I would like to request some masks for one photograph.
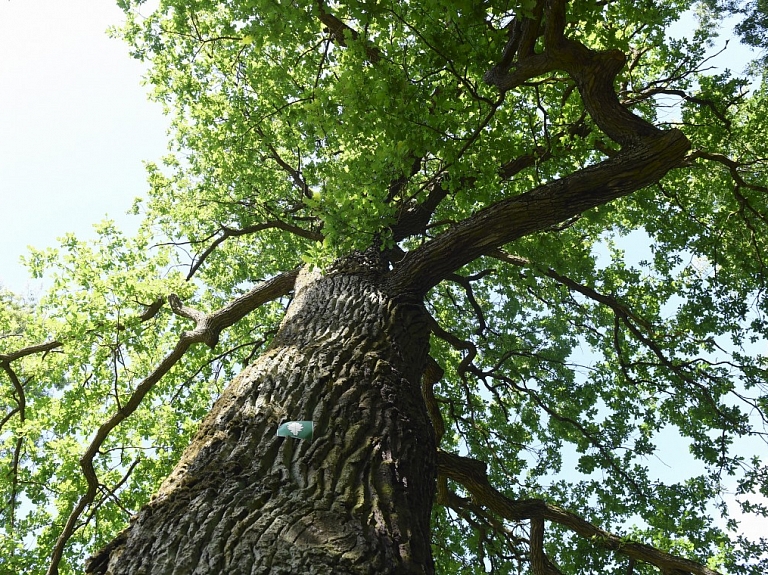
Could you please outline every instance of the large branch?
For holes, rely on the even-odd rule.
[[[505,92],[516,88],[532,78],[557,70],[564,70],[574,80],[582,98],[586,110],[601,130],[613,140],[623,145],[632,145],[660,131],[650,123],[636,115],[622,105],[614,88],[615,78],[626,62],[626,56],[619,50],[595,51],[565,36],[567,0],[540,0],[538,8],[544,8],[535,15],[539,25],[544,24],[544,50],[538,53],[517,51],[517,59],[513,62],[508,54],[506,65],[497,64],[485,76],[485,81]]]
[[[520,195],[494,204],[452,227],[441,235],[406,255],[393,272],[391,280],[393,288],[422,295],[454,271],[477,258],[516,239],[544,230],[588,210],[632,193],[658,181],[670,170],[681,164],[691,144],[680,130],[671,130],[646,139],[642,144],[624,149],[616,156]]]
[[[438,179],[429,186],[429,192],[426,198],[423,202],[413,204],[403,208],[398,215],[396,223],[391,226],[393,240],[397,242],[410,236],[424,232],[433,214],[437,207],[448,194],[448,190],[444,185],[442,180]]]
[[[173,294],[169,295],[169,303],[174,312],[183,317],[194,320],[196,324],[195,328],[182,334],[174,349],[163,360],[137,387],[126,403],[104,423],[99,428],[80,460],[81,467],[88,484],[87,491],[80,499],[68,518],[66,523],[56,542],[47,575],[57,575],[64,549],[75,530],[78,519],[83,512],[94,500],[98,492],[99,483],[93,463],[94,459],[109,433],[133,413],[139,406],[146,395],[152,388],[184,355],[194,343],[205,343],[211,347],[215,345],[222,330],[234,324],[251,311],[268,302],[288,294],[293,288],[298,273],[297,269],[282,274],[255,286],[252,290],[216,311],[206,315],[183,305],[178,297]]]
[[[684,573],[694,575],[720,575],[720,573],[693,561],[675,556],[648,545],[628,541],[616,535],[601,529],[577,515],[539,499],[513,500],[505,496],[489,484],[484,462],[438,450],[437,462],[439,474],[459,483],[472,495],[473,500],[507,520],[516,521],[528,520],[535,522],[550,521],[564,527],[604,548],[626,555],[632,559],[649,563],[657,567],[664,573]]]

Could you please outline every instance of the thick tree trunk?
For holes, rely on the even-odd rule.
[[[116,575],[162,574],[433,573],[429,528],[435,476],[435,444],[419,387],[428,349],[428,328],[422,303],[386,294],[377,273],[359,268],[325,275],[301,273],[290,309],[270,350],[232,382],[202,424],[197,436],[153,501],[139,513],[128,529],[89,563],[88,572]],[[276,437],[278,424],[294,420],[313,420],[315,428],[313,441]]]

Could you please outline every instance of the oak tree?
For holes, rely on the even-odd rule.
[[[710,17],[678,39],[668,29],[693,3],[685,0],[360,1],[163,0],[149,12],[140,0],[119,0],[127,19],[118,31],[137,57],[151,63],[147,80],[172,119],[170,154],[149,168],[149,192],[134,205],[145,222],[132,238],[105,221],[93,243],[66,236],[59,248],[32,252],[27,261],[34,274],[47,277],[51,289],[35,303],[4,294],[0,318],[0,465],[0,570],[4,573],[184,574],[297,573],[649,573],[706,575],[766,572],[766,543],[741,534],[733,506],[765,516],[756,494],[768,495],[768,468],[758,455],[766,432],[766,355],[768,196],[765,83],[708,69],[716,16],[727,8],[709,1]],[[276,434],[287,430],[313,429],[305,440]]]

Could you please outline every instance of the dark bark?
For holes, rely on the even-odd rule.
[[[591,209],[632,193],[658,181],[670,170],[681,165],[691,144],[679,130],[671,130],[646,138],[643,142],[623,150],[614,157],[543,185],[529,192],[496,203],[455,225],[445,233],[411,252],[399,263],[389,282],[398,291],[424,294],[458,268],[512,241],[548,228]]]
[[[122,535],[89,562],[88,573],[137,574],[248,573],[433,573],[429,528],[436,470],[434,436],[418,386],[428,352],[428,325],[422,304],[381,291],[379,273],[364,265],[324,275],[303,273],[297,281],[296,294],[271,349],[232,382],[202,424],[195,439],[153,501],[141,511]],[[312,441],[275,437],[277,426],[286,420],[313,420],[316,430]]]
[[[419,386],[426,367],[430,326],[422,301],[423,293],[464,264],[507,243],[653,183],[678,164],[690,145],[679,131],[662,132],[623,150],[618,156],[480,212],[410,254],[389,272],[374,258],[349,257],[323,275],[304,272],[296,282],[294,300],[270,349],[230,384],[154,500],[139,513],[127,530],[88,563],[88,573],[115,575],[301,573],[432,573],[430,514],[435,489],[436,451],[434,434]],[[316,434],[312,442],[275,437],[278,424],[292,420],[313,420]],[[179,302],[172,302],[176,312],[201,322]],[[547,569],[546,561],[538,556],[537,570]],[[547,521],[563,518],[544,514]]]

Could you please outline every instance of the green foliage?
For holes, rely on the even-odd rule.
[[[152,247],[145,233],[127,239],[108,221],[97,226],[98,239],[90,244],[67,235],[60,248],[33,252],[26,261],[34,275],[45,277],[50,287],[40,302],[25,304],[4,293],[0,323],[0,355],[45,342],[61,342],[60,346],[43,355],[33,354],[9,364],[24,391],[3,385],[0,456],[2,464],[3,525],[0,536],[2,570],[10,569],[20,573],[45,571],[50,553],[68,515],[86,488],[79,461],[95,430],[128,399],[138,383],[152,371],[173,346],[186,326],[166,308],[150,318],[141,318],[157,299],[174,292],[203,309],[220,307],[222,296],[183,281],[171,247]],[[155,387],[128,424],[115,430],[102,446],[95,464],[98,476],[105,486],[93,511],[99,517],[76,532],[63,565],[64,572],[78,572],[83,553],[110,540],[167,476],[181,451],[227,380],[233,377],[276,327],[276,308],[263,308],[225,335],[215,357],[196,349],[187,354],[184,368],[173,371]]]
[[[134,207],[146,220],[135,238],[125,237],[111,222],[100,223],[95,243],[65,236],[59,248],[33,252],[26,261],[33,275],[46,278],[49,290],[35,303],[0,294],[0,355],[54,340],[62,345],[6,363],[0,390],[0,572],[42,573],[62,525],[86,487],[78,461],[96,430],[166,356],[190,324],[163,306],[147,317],[153,303],[172,293],[203,313],[215,310],[259,281],[305,263],[321,265],[356,248],[412,249],[487,206],[602,160],[617,148],[589,119],[573,80],[558,71],[501,96],[481,78],[500,57],[511,17],[533,15],[537,2],[328,2],[327,11],[350,27],[339,40],[320,20],[320,2],[164,0],[151,16],[138,16],[138,2],[124,1],[127,22],[118,32],[151,67],[147,81],[172,118],[172,153],[148,167],[149,191]],[[440,447],[486,461],[490,481],[509,498],[542,497],[603,527],[734,574],[765,572],[767,545],[741,537],[725,501],[768,494],[766,463],[742,451],[765,437],[766,385],[768,191],[765,88],[747,94],[747,80],[700,70],[713,29],[704,26],[685,40],[669,40],[666,27],[692,6],[688,1],[632,2],[570,2],[565,33],[596,50],[619,49],[630,59],[615,82],[622,102],[650,122],[679,126],[694,145],[686,165],[652,187],[584,214],[577,220],[505,246],[506,256],[488,253],[430,291],[426,304],[437,323],[430,353],[446,372],[434,390],[447,427]],[[76,573],[83,556],[114,536],[163,480],[222,387],[270,341],[286,302],[262,306],[225,332],[214,351],[195,346],[153,389],[130,419],[111,433],[93,462],[103,489],[67,548],[62,573]],[[434,507],[434,553],[440,572],[509,573],[530,568],[521,550],[528,528],[479,511],[469,504]],[[546,549],[563,573],[627,573],[626,560],[553,525],[547,529]],[[399,215],[427,200],[438,185],[446,192],[426,228],[401,239],[394,236]],[[674,479],[661,478],[656,461],[679,457],[694,462]],[[760,25],[760,2],[742,26]],[[662,112],[663,98],[674,98],[675,110]],[[745,503],[747,509],[765,517],[766,508]],[[669,454],[669,444],[690,452]]]

